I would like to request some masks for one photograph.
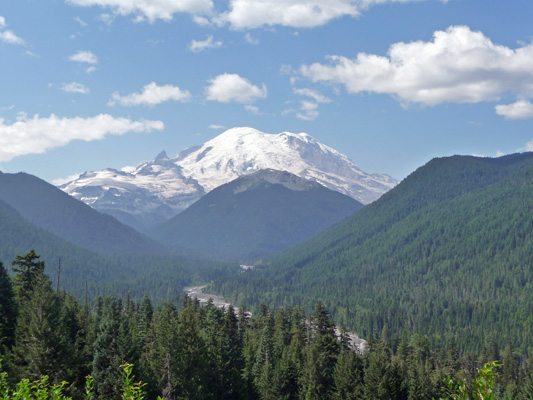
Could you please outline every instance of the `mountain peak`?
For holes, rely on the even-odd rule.
[[[165,150],[161,151],[153,160],[154,161],[168,160],[169,158]]]
[[[146,220],[148,214],[150,221],[142,226],[149,226],[152,220],[167,218],[183,210],[206,193],[238,178],[262,170],[276,170],[276,178],[270,177],[273,181],[285,179],[285,185],[305,187],[296,183],[295,178],[284,178],[284,173],[315,182],[327,188],[349,196],[364,204],[372,202],[397,184],[396,180],[385,175],[367,174],[360,169],[346,156],[305,133],[282,132],[277,134],[265,133],[250,127],[235,127],[202,144],[185,149],[175,158],[169,159],[165,150],[152,160],[142,164],[129,174],[107,171],[94,172],[79,178],[60,188],[99,210],[119,217],[124,222],[131,224],[130,218]],[[169,212],[161,215],[161,205],[166,205]]]

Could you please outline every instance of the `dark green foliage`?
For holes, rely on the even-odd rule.
[[[12,283],[7,271],[0,261],[0,354],[5,354],[6,349],[10,349],[14,342],[15,327],[17,310],[16,309],[16,303]]]
[[[494,378],[471,357],[455,359],[454,344],[440,357],[432,351],[425,336],[404,336],[395,351],[381,341],[372,341],[369,351],[362,355],[350,350],[346,342],[335,338],[334,325],[323,305],[318,302],[313,317],[307,317],[298,306],[273,312],[263,306],[254,318],[236,317],[231,307],[226,311],[209,304],[202,308],[197,301],[187,298],[180,312],[169,303],[155,309],[148,297],[137,303],[129,297],[122,301],[115,297],[100,298],[93,307],[79,306],[72,296],[52,290],[50,280],[41,272],[36,275],[30,292],[15,298],[20,313],[16,326],[17,333],[12,351],[6,348],[11,380],[4,374],[0,375],[0,393],[12,393],[13,383],[27,377],[34,383],[23,381],[19,387],[26,395],[18,398],[29,398],[29,392],[41,390],[39,398],[46,399],[45,391],[56,391],[55,399],[63,399],[65,393],[76,399],[155,399],[162,395],[164,399],[254,400],[259,399],[347,399],[368,400],[383,399],[406,400],[458,398],[456,393],[462,387],[483,393],[490,389],[496,399],[530,399],[533,371],[508,345],[503,353],[504,359],[515,360],[517,368],[503,369],[490,388],[482,385]],[[85,377],[89,372],[93,376],[84,387]],[[144,383],[134,383],[133,374]],[[62,385],[63,379],[71,383]]]
[[[488,338],[495,335],[500,343],[511,343],[520,354],[533,348],[533,256],[533,153],[525,153],[493,159],[458,156],[433,160],[413,173],[395,188],[351,217],[300,245],[286,251],[260,268],[215,281],[211,288],[229,299],[247,303],[255,312],[260,302],[272,306],[303,305],[309,313],[319,299],[340,323],[366,337],[372,332],[377,338],[387,325],[389,340],[396,341],[403,333],[414,332],[428,334],[430,345],[443,347],[454,338],[462,338],[456,349],[460,355],[472,350],[479,354]]]
[[[18,305],[19,312],[15,334],[16,340],[13,350],[12,365],[17,377],[24,377],[34,380],[44,375],[48,375],[53,383],[60,383],[62,379],[69,379],[72,383],[73,364],[70,362],[76,360],[76,353],[73,341],[62,318],[61,307],[61,301],[51,289],[50,281],[44,273],[44,265],[38,265],[36,272],[32,275],[31,284],[23,293],[19,288]],[[17,280],[25,271],[21,269],[14,279]],[[23,279],[18,279],[20,283],[25,283]],[[33,260],[32,252],[29,259]]]
[[[0,199],[15,209],[28,221],[78,246],[90,249],[98,253],[111,255],[152,254],[161,254],[164,250],[163,246],[159,245],[137,232],[133,229],[124,225],[111,216],[100,213],[83,203],[75,199],[54,186],[34,176],[23,173],[13,174],[0,173]]]
[[[240,261],[251,260],[274,253],[304,240],[349,216],[363,207],[362,204],[351,198],[285,172],[268,170],[242,177],[213,190],[188,208],[170,220],[153,230],[152,236],[158,240],[169,245],[186,247],[206,255],[236,259]],[[274,175],[290,175],[291,183],[300,185],[295,191],[279,183],[274,184],[264,179],[263,174]]]
[[[79,299],[84,299],[87,284],[89,302],[94,301],[98,296],[113,293],[122,296],[129,292],[137,300],[142,299],[145,293],[151,293],[156,301],[178,301],[181,297],[182,288],[195,282],[209,281],[221,275],[237,270],[238,266],[230,266],[200,259],[189,259],[178,257],[149,256],[113,257],[101,255],[89,250],[75,245],[50,233],[26,220],[13,208],[0,200],[0,260],[7,266],[17,255],[26,254],[33,248],[46,260],[46,272],[55,279],[57,275],[58,258],[61,258],[60,290],[65,288]]]
[[[15,291],[19,297],[28,298],[33,291],[37,277],[42,278],[45,266],[43,261],[40,261],[40,256],[36,254],[33,248],[30,252],[22,256],[16,256],[15,260],[12,261],[12,268],[15,274],[13,281]]]

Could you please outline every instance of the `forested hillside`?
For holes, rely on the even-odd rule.
[[[299,243],[351,215],[362,208],[362,204],[352,198],[329,189],[315,182],[309,181],[287,172],[272,170],[263,170],[239,178],[213,190],[179,214],[155,229],[152,236],[157,240],[168,245],[185,247],[206,255],[241,261],[252,261],[260,257],[276,253],[287,247]]]
[[[75,245],[27,221],[13,208],[0,200],[0,261],[7,265],[19,254],[25,254],[33,248],[46,262],[47,273],[56,277],[60,257],[61,264],[60,289],[64,288],[82,299],[87,288],[89,300],[94,300],[97,296],[112,293],[121,295],[130,292],[134,298],[139,298],[149,292],[158,301],[180,298],[183,287],[194,282],[204,282],[235,269],[236,267],[217,264],[203,260],[164,256],[134,256],[115,258],[103,255]]]
[[[501,352],[497,341],[491,341],[480,356],[459,357],[455,341],[438,353],[433,352],[424,335],[405,335],[398,341],[390,341],[385,331],[378,341],[369,336],[369,350],[362,355],[349,348],[344,335],[336,338],[333,322],[322,304],[317,303],[311,316],[306,315],[302,308],[296,307],[273,311],[264,306],[250,319],[242,308],[237,316],[231,306],[226,312],[209,303],[204,307],[189,297],[181,304],[166,303],[156,309],[148,296],[136,303],[129,295],[122,300],[114,296],[98,299],[93,306],[85,302],[81,304],[64,292],[56,292],[45,274],[42,260],[30,253],[15,258],[12,280],[0,263],[0,348],[4,374],[0,375],[0,394],[17,391],[19,399],[30,399],[30,392],[39,393],[35,398],[59,400],[58,390],[50,391],[48,385],[63,385],[63,393],[77,399],[95,400],[144,399],[187,400],[324,399],[393,400],[464,398],[471,397],[451,397],[467,390],[482,398],[529,400],[533,390],[533,367],[530,360],[519,358],[510,344]],[[134,364],[128,387],[137,389],[137,395],[122,392],[125,378],[121,374],[125,363]],[[477,369],[486,361],[504,362],[503,368],[493,364],[478,373]],[[49,381],[38,381],[46,374]]]
[[[386,330],[394,337],[410,332],[428,333],[433,345],[442,346],[456,339],[460,352],[481,351],[484,342],[492,336],[502,343],[512,342],[522,353],[533,352],[533,203],[533,153],[523,153],[494,159],[458,156],[433,160],[413,173],[394,189],[353,216],[301,245],[287,251],[261,268],[216,281],[211,288],[236,302],[255,306],[262,302],[272,306],[300,304],[309,310],[317,300],[322,301],[338,321],[365,337]]]
[[[39,178],[25,173],[7,174],[0,172],[0,199],[15,209],[28,221],[76,245],[90,249],[97,253],[116,256],[121,255],[140,255],[170,253],[163,246],[147,238],[130,227],[124,225],[114,218],[108,215],[100,213]]]

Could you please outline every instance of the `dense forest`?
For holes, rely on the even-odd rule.
[[[317,301],[322,301],[335,319],[364,337],[387,329],[396,340],[409,333],[428,334],[433,347],[441,347],[455,341],[462,355],[472,351],[479,355],[486,341],[496,337],[502,344],[510,342],[525,355],[533,355],[533,202],[533,153],[524,153],[493,159],[459,156],[437,159],[420,168],[380,199],[339,224],[299,246],[288,250],[277,257],[237,276],[227,276],[215,281],[209,290],[222,295],[235,304],[245,303],[255,312],[262,302],[271,307],[301,305],[310,313]]]
[[[146,392],[145,398],[184,399],[356,399],[367,400],[460,398],[459,393],[492,392],[496,399],[533,399],[533,361],[520,358],[509,342],[502,348],[497,340],[488,341],[479,357],[469,353],[462,358],[455,342],[437,352],[432,351],[427,335],[405,335],[396,341],[384,329],[378,338],[368,337],[368,351],[361,355],[349,348],[345,332],[338,337],[334,333],[334,323],[321,303],[316,303],[314,314],[308,317],[300,306],[271,310],[264,306],[251,318],[242,307],[237,315],[232,307],[222,310],[209,303],[203,308],[194,299],[186,298],[179,304],[164,303],[156,307],[148,297],[137,303],[128,295],[123,300],[113,296],[98,299],[94,305],[80,304],[70,295],[54,288],[38,255],[33,251],[12,261],[13,277],[0,265],[0,332],[4,374],[0,375],[0,392],[31,390],[31,381],[35,390],[41,390],[40,399],[48,398],[47,384],[61,386],[65,394],[73,397],[102,399],[141,398],[141,391]],[[145,385],[133,387],[139,397],[123,397],[124,363],[134,364],[129,371]],[[485,361],[503,361],[502,367],[477,370]],[[88,375],[91,392],[87,395],[85,383]],[[39,379],[45,375],[50,378],[43,384]],[[496,383],[491,389],[494,371]]]

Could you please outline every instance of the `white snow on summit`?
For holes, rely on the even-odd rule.
[[[319,142],[308,134],[302,133],[297,134],[286,132],[275,134],[264,133],[252,128],[241,127],[231,129],[205,143],[194,151],[178,156],[176,163],[182,167],[184,175],[193,177],[207,192],[238,177],[263,169],[270,169],[286,171],[306,179],[314,180],[329,188],[350,196],[365,204],[372,202],[396,185],[397,181],[387,175],[370,175],[363,172],[343,154]]]
[[[350,196],[365,204],[371,203],[399,182],[386,175],[366,174],[343,154],[319,142],[308,134],[283,132],[279,134],[264,133],[252,128],[240,127],[230,129],[204,144],[184,150],[174,159],[169,159],[164,151],[155,158],[135,168],[129,167],[121,171],[110,169],[84,173],[78,178],[59,187],[67,193],[101,211],[111,214],[123,222],[142,230],[150,227],[177,214],[209,191],[242,176],[264,169],[286,171],[303,178],[315,181],[329,188]]]

